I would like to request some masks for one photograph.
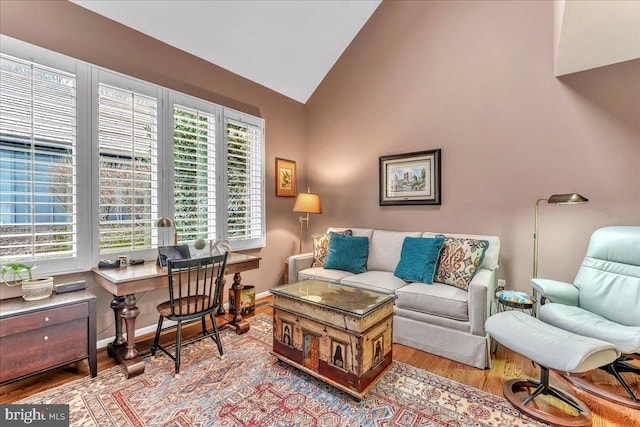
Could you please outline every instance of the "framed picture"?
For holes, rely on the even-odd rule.
[[[276,158],[276,197],[296,197],[296,162],[291,160]]]
[[[441,149],[432,150],[384,156],[379,157],[380,177],[379,206],[392,205],[441,205],[441,184],[440,180],[441,172]]]

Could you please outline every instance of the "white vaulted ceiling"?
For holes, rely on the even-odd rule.
[[[270,1],[253,0],[231,1],[222,0],[208,1],[166,1],[112,0],[106,1],[72,0],[77,4],[175,47],[183,50],[300,102],[305,103],[359,31],[379,5],[382,0],[330,1],[310,1],[292,0]]]

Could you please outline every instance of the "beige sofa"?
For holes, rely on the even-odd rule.
[[[331,270],[320,267],[312,267],[312,253],[296,255],[289,258],[289,282],[311,278],[321,279],[389,294],[394,293],[397,297],[394,310],[393,335],[394,342],[412,347],[482,369],[490,367],[489,340],[484,327],[485,321],[495,309],[496,270],[498,266],[500,239],[496,236],[451,234],[426,232],[400,232],[358,228],[349,228],[355,236],[369,238],[369,249],[366,272],[357,274],[339,270]],[[483,260],[466,290],[435,282],[429,286],[423,283],[409,283],[393,275],[399,260],[405,237],[434,237],[441,234],[450,237],[460,237],[487,240],[489,244]],[[331,228],[327,231],[340,231],[346,228]]]

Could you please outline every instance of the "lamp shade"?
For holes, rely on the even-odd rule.
[[[548,203],[553,204],[567,204],[584,203],[588,202],[588,199],[581,195],[576,193],[569,194],[558,194],[550,196],[547,200]]]
[[[161,217],[157,219],[155,224],[157,228],[158,227],[164,228],[167,227],[171,227],[174,225],[173,224],[172,220],[166,217]]]
[[[319,195],[314,193],[299,193],[296,198],[293,208],[293,212],[303,212],[308,213],[321,214],[322,210]]]

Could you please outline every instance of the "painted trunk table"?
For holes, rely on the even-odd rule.
[[[274,288],[270,292],[274,295],[273,312],[273,354],[279,359],[357,398],[361,399],[384,373],[392,366],[392,334],[393,308],[395,296],[319,280],[310,279]]]

